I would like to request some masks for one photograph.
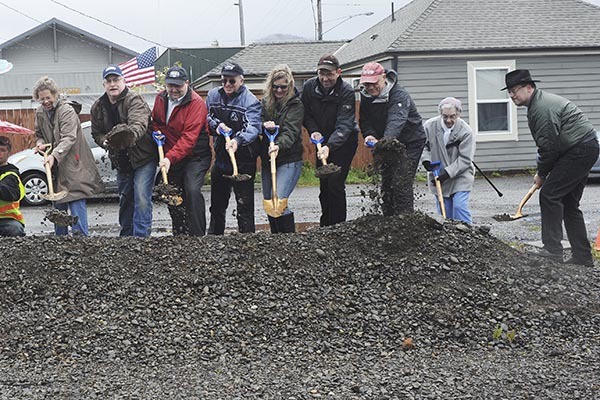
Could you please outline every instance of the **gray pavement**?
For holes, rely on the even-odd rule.
[[[490,179],[503,194],[501,198],[483,178],[476,179],[470,203],[475,224],[488,225],[492,234],[507,242],[533,242],[541,240],[539,205],[537,193],[532,197],[524,208],[528,216],[519,220],[508,222],[498,222],[493,219],[493,215],[505,213],[514,214],[520,201],[532,185],[532,176],[510,176]],[[98,236],[118,236],[118,204],[115,198],[102,200],[91,200],[88,205],[88,216],[91,235]],[[318,198],[319,187],[297,187],[288,201],[296,216],[296,222],[312,224],[319,222],[320,210]],[[585,218],[590,240],[594,239],[600,227],[600,208],[597,203],[600,196],[600,181],[590,181],[586,187],[581,203]],[[52,225],[43,219],[47,207],[22,207],[26,222],[26,234],[31,235],[53,234]],[[347,189],[348,199],[348,219],[354,219],[368,212],[372,204],[370,200],[361,195],[361,191],[370,189],[368,185],[349,185]],[[153,236],[170,235],[170,219],[166,206],[155,202],[153,217]],[[435,208],[435,197],[427,191],[425,182],[416,182],[415,187],[416,200],[415,204],[417,209],[432,215]],[[258,188],[255,194],[255,220],[260,230],[264,229],[267,219],[262,206],[262,196]],[[227,230],[236,231],[235,202],[232,194],[227,215]],[[211,194],[206,191],[207,213]]]

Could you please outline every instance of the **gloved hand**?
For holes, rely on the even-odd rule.
[[[444,183],[446,181],[450,178],[449,175],[445,169],[442,169],[439,171],[438,178],[440,182],[440,183]],[[435,185],[435,178],[431,180],[431,183]]]
[[[106,140],[108,147],[117,150],[125,149],[135,143],[135,137],[126,124],[116,124],[112,129],[106,136]]]
[[[432,164],[431,166],[431,161],[426,160],[422,162],[423,167],[428,171],[432,171],[433,169]]]

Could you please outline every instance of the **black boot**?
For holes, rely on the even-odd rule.
[[[279,227],[279,219],[281,218],[276,218],[269,216],[268,217],[269,223],[271,231],[271,233],[278,233],[280,232]]]
[[[295,228],[294,213],[292,212],[293,213],[286,214],[282,216],[277,219],[278,220],[279,232],[282,233],[293,233],[295,232]]]

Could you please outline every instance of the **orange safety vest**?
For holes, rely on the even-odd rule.
[[[25,189],[20,179],[18,174],[12,171],[8,171],[0,176],[0,181],[10,174],[14,175],[18,178],[20,192],[20,196],[18,201],[11,202],[0,200],[0,219],[11,218],[16,220],[24,225],[24,218],[19,208],[20,200],[24,197],[25,193]]]

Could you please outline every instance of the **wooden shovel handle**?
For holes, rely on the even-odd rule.
[[[272,189],[272,199],[276,201],[277,199],[277,193],[276,172],[276,156],[274,152],[270,152],[270,167],[271,171]],[[272,142],[269,146],[271,150],[273,146],[273,143]]]
[[[444,218],[446,218],[446,214],[442,189],[440,180],[436,175],[434,178],[437,191],[438,203],[439,201],[441,211]]]
[[[321,151],[322,147],[321,143],[318,143],[316,144],[317,148],[317,152],[319,153]],[[321,159],[323,165],[327,165],[327,158],[321,158]]]
[[[238,169],[234,151],[230,148],[229,147],[231,140],[229,136],[225,136],[226,143],[228,148],[228,152],[233,168],[233,176],[237,176],[238,174]]]
[[[537,184],[534,184],[523,198],[519,204],[516,214],[516,215],[520,215],[522,214],[522,210],[524,206],[532,196],[538,188],[539,188]]]
[[[161,167],[161,171],[163,182],[166,186],[168,183],[168,181],[166,169],[163,165],[163,167]],[[164,153],[163,146],[158,144],[159,162],[162,162],[164,158]]]

